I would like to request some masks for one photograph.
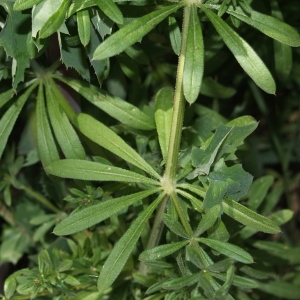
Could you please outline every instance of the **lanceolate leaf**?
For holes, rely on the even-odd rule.
[[[196,6],[192,5],[190,8],[190,15],[188,33],[187,39],[185,61],[183,77],[183,89],[184,95],[187,101],[191,103],[195,102],[200,92],[203,74],[204,68],[204,48],[203,41],[202,32]]]
[[[79,158],[83,159],[85,156],[85,152],[77,134],[71,124],[66,114],[57,100],[57,93],[55,93],[55,90],[50,82],[51,81],[47,81],[46,88],[46,97],[50,120],[53,129],[57,140],[66,158]]]
[[[145,209],[131,225],[130,227],[114,247],[111,253],[108,258],[105,262],[102,269],[98,279],[98,288],[100,292],[102,292],[109,288],[115,280],[122,270],[127,260],[134,248],[143,230],[144,226],[154,211],[165,195],[162,193],[149,207]]]
[[[159,182],[134,172],[130,171],[124,169],[103,164],[96,162],[89,161],[76,159],[64,159],[62,160],[56,161],[47,166],[46,170],[48,173],[59,177],[83,180],[106,181],[128,182],[145,183],[159,185]]]
[[[234,9],[230,8],[227,12],[237,18],[246,23],[259,30],[266,35],[284,44],[294,47],[300,47],[300,36],[298,32],[289,25],[283,22],[278,19],[271,16],[266,15],[253,10],[252,9],[251,16],[246,14],[239,8]]]
[[[51,35],[59,29],[59,28],[63,23],[65,19],[66,13],[69,7],[71,0],[63,0],[62,3],[59,8],[46,22],[43,26],[40,31],[39,37],[43,39]]]
[[[172,13],[178,9],[184,4],[178,4],[165,7],[159,10],[155,11],[140,18],[125,26],[119,30],[102,43],[100,45],[95,51],[93,59],[100,60],[111,57],[123,51],[128,47],[138,41],[155,27],[155,26]]]
[[[123,22],[123,18],[122,13],[116,4],[111,0],[104,0],[106,1],[100,0],[94,0],[94,1],[104,13],[107,16],[112,20],[119,24],[122,24]]]
[[[76,125],[81,132],[91,140],[130,163],[150,174],[160,180],[160,175],[132,148],[127,144],[114,132],[106,126],[92,117],[86,114],[81,113],[77,117],[76,121]]]
[[[222,203],[224,213],[239,222],[243,224],[259,231],[272,234],[280,232],[280,229],[276,223],[265,217],[256,213],[237,202],[229,199],[224,199]]]
[[[87,10],[82,10],[77,12],[77,24],[78,32],[81,43],[85,46],[90,42],[91,34],[91,26],[90,22],[89,11]]]
[[[44,0],[16,0],[13,7],[14,10],[24,10],[32,7],[42,1]]]
[[[45,104],[44,95],[43,85],[40,83],[38,92],[36,108],[36,119],[37,141],[39,156],[45,168],[49,163],[54,161],[59,160],[59,155],[52,132],[50,126],[49,122],[46,108]]]
[[[104,202],[94,205],[88,207],[79,211],[74,212],[69,216],[61,221],[54,229],[54,234],[59,235],[67,235],[75,233],[88,228],[102,221],[119,212],[125,208],[137,202],[142,200],[158,191],[160,189],[150,189],[145,191],[144,191],[122,197],[117,198],[108,200]]]
[[[174,52],[178,55],[180,54],[181,42],[181,33],[175,17],[171,16],[169,16],[169,34],[172,47]]]
[[[4,106],[5,104],[11,100],[14,94],[14,93],[13,89],[11,89],[7,91],[0,94],[0,108]]]
[[[173,253],[177,251],[189,243],[188,239],[180,242],[177,242],[170,244],[161,245],[151,249],[145,251],[140,254],[139,259],[142,261],[152,261],[160,259],[172,254]]]
[[[2,155],[5,147],[9,136],[18,117],[26,101],[36,87],[36,84],[34,84],[26,90],[10,107],[4,114],[0,120],[0,158]]]
[[[174,92],[172,88],[162,88],[157,94],[155,100],[155,120],[158,136],[160,146],[163,158],[165,159],[167,155],[169,141],[169,137],[171,130],[172,113],[173,103],[173,92]]]
[[[60,76],[56,76],[57,79],[67,84],[76,91],[93,104],[117,120],[124,124],[137,129],[146,130],[151,130],[155,128],[155,125],[152,119],[139,109],[135,106],[119,98],[111,96],[106,92],[104,90],[100,89],[95,86],[72,79]]]
[[[275,93],[276,87],[274,80],[271,74],[265,65],[256,53],[247,42],[240,37],[229,25],[213,12],[210,9],[202,8],[205,13],[216,29],[223,39],[228,48],[229,48],[241,66],[244,70],[253,80],[261,89],[268,93],[273,94]]]
[[[207,210],[208,211],[204,214],[202,214],[202,218],[195,232],[195,236],[199,236],[213,226],[214,224],[217,220],[220,215],[220,211],[221,209],[220,205],[217,205]]]
[[[196,240],[200,241],[199,242],[204,244],[219,252],[224,255],[234,259],[234,260],[239,261],[245,263],[253,263],[253,259],[250,254],[245,251],[241,248],[235,245],[228,243],[216,240],[205,238],[200,238]]]

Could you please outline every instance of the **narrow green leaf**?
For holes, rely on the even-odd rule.
[[[179,236],[180,236],[187,239],[189,238],[189,236],[188,234],[181,224],[175,218],[170,215],[166,214],[164,214],[163,217],[163,221],[170,230]]]
[[[152,119],[139,109],[135,106],[117,97],[113,97],[103,90],[96,87],[96,86],[72,79],[59,76],[54,77],[67,84],[90,102],[117,120],[124,124],[137,129],[146,130],[151,130],[155,128],[155,125]]]
[[[68,18],[73,14],[77,13],[78,11],[83,10],[85,9],[96,5],[94,0],[76,0],[75,2],[71,3],[71,4],[68,11],[66,18]]]
[[[93,205],[78,211],[76,211],[61,221],[54,229],[53,233],[57,235],[67,235],[75,233],[88,228],[100,222],[121,211],[125,208],[159,191],[159,189],[150,189],[148,190],[129,195],[117,198],[111,199],[101,203]]]
[[[71,0],[63,0],[58,10],[50,17],[48,19],[41,29],[39,35],[40,38],[43,39],[50,36],[51,35],[58,30],[63,23],[65,19],[66,13],[68,9],[71,2]]]
[[[202,81],[203,74],[204,70],[204,48],[203,41],[202,32],[196,6],[192,5],[190,15],[188,32],[186,49],[185,62],[183,74],[183,89],[184,95],[187,101],[191,103],[195,102],[200,92]]]
[[[213,226],[216,221],[220,215],[220,205],[215,205],[217,206],[212,207],[204,214],[202,214],[202,218],[194,234],[197,238],[199,236]]]
[[[91,36],[91,28],[89,12],[88,10],[82,10],[77,12],[77,24],[78,32],[81,43],[85,46],[89,44]]]
[[[187,286],[189,286],[197,282],[199,279],[200,274],[198,273],[195,274],[187,275],[179,278],[171,279],[165,282],[162,286],[164,289],[171,290],[177,290],[185,288]]]
[[[129,46],[133,44],[138,41],[155,27],[159,23],[164,19],[177,10],[184,4],[181,3],[179,4],[171,5],[163,8],[146,15],[138,19],[123,27],[103,42],[99,46],[95,51],[93,59],[98,60],[102,60],[113,56],[125,50]]]
[[[265,198],[269,189],[273,183],[274,179],[274,177],[270,175],[268,175],[259,178],[255,180],[251,186],[247,195],[248,197],[247,206],[252,209],[255,210],[259,207]]]
[[[200,92],[202,94],[209,97],[221,99],[226,99],[232,97],[236,92],[235,88],[228,87],[221,84],[212,78],[208,77],[207,77],[203,79]]]
[[[292,51],[291,47],[276,40],[274,40],[274,52],[275,68],[277,75],[281,80],[285,80],[290,74],[291,73],[293,64]],[[283,16],[277,1],[273,0],[274,1],[270,1],[272,15],[276,18],[282,21],[283,21]]]
[[[228,243],[216,240],[205,238],[196,238],[199,242],[204,244],[224,255],[233,259],[240,262],[247,263],[253,263],[253,259],[252,256],[241,248],[235,245]]]
[[[46,167],[46,171],[50,174],[60,177],[65,178],[84,180],[105,181],[129,182],[142,183],[146,183],[150,184],[159,185],[159,182],[150,178],[148,178],[140,174],[120,168],[95,162],[77,159],[64,159],[57,161],[53,162]]]
[[[291,264],[298,264],[300,263],[300,259],[299,255],[300,251],[300,246],[296,247],[296,246],[292,247],[286,244],[276,242],[272,241],[267,241],[259,240],[253,243],[254,247],[264,251],[273,256],[275,256],[287,261]]]
[[[299,299],[300,291],[300,286],[295,284],[283,282],[281,281],[271,281],[273,282],[266,283],[262,283],[258,282],[259,289],[269,294],[273,295],[277,298],[286,299],[292,299],[296,300]]]
[[[9,108],[4,114],[0,120],[0,158],[1,158],[9,136],[18,117],[26,101],[36,87],[36,85],[34,84],[26,90]]]
[[[146,250],[141,253],[139,257],[139,260],[147,262],[157,260],[165,257],[172,254],[182,248],[190,242],[187,240],[185,240],[180,242],[175,242],[171,244],[167,244],[158,246],[151,249]]]
[[[180,29],[174,16],[169,16],[168,21],[169,19],[169,35],[171,43],[172,48],[175,54],[179,55],[180,54],[181,42],[181,34]]]
[[[158,136],[160,146],[163,158],[165,159],[167,155],[169,140],[171,129],[173,101],[173,94],[174,92],[172,88],[162,88],[157,94],[155,100],[155,120]]]
[[[14,94],[14,90],[12,89],[9,90],[0,94],[0,108],[2,107],[13,98]]]
[[[104,0],[106,1],[100,0],[94,0],[95,4],[96,4],[99,6],[100,10],[102,10],[104,14],[108,17],[113,21],[119,24],[122,24],[123,22],[123,17],[122,13],[116,4],[111,0]]]
[[[16,0],[13,6],[13,9],[16,10],[24,10],[32,7],[40,2],[44,1],[42,0]]]
[[[81,113],[77,116],[76,123],[79,130],[87,137],[91,140],[130,163],[134,165],[155,177],[159,180],[161,178],[159,174],[133,149],[127,144],[114,132],[106,126],[89,115]]]
[[[257,29],[266,35],[284,44],[294,47],[300,47],[300,36],[298,32],[294,28],[278,19],[268,15],[263,14],[253,10],[251,12],[251,16],[244,13],[241,9],[237,7],[236,9],[231,8],[227,10],[227,12],[242,21],[248,24]]]
[[[283,44],[276,41],[274,41],[274,49],[275,69],[277,74],[281,80],[285,80],[290,74],[291,73],[293,64],[292,51],[291,47]]]
[[[264,216],[260,215],[237,202],[229,199],[224,199],[222,203],[224,213],[240,223],[262,232],[273,234],[280,232],[280,229],[277,224],[272,221]]]
[[[211,166],[214,162],[217,155],[219,149],[222,145],[232,129],[232,128],[222,125],[220,125],[217,129],[212,138],[207,141],[203,147],[199,148],[193,147],[191,157],[193,166],[196,167],[194,172],[195,176],[200,175],[206,175],[210,173]]]
[[[252,279],[245,277],[234,275],[232,283],[234,286],[241,287],[247,289],[253,289],[258,287],[258,285],[256,281]],[[224,281],[226,280],[226,278],[224,274],[212,272],[211,275],[214,277]]]
[[[9,299],[13,296],[15,292],[17,287],[17,283],[15,278],[13,276],[9,276],[5,281],[4,284],[4,288],[3,286],[4,291],[5,299]]]
[[[98,288],[100,292],[103,292],[111,286],[115,280],[122,270],[126,262],[134,248],[144,228],[144,226],[158,205],[165,196],[165,194],[163,193],[145,209],[143,211],[131,225],[130,227],[122,237],[116,244],[113,249],[108,258],[105,262],[102,269],[98,279]]]
[[[45,104],[44,95],[43,85],[40,83],[37,97],[36,112],[36,117],[37,139],[37,144],[38,148],[39,156],[44,167],[45,167],[50,163],[54,161],[59,160],[59,154],[55,142],[50,126],[49,122],[46,108]]]
[[[248,43],[244,40],[224,21],[213,12],[210,9],[202,8],[205,13],[216,29],[223,39],[225,43],[230,50],[233,54],[238,62],[244,70],[253,80],[261,89],[268,93],[273,94],[275,93],[276,87],[274,80],[271,74],[265,65],[256,53]]]
[[[83,159],[85,156],[85,152],[83,147],[76,132],[72,126],[57,98],[59,97],[63,97],[62,95],[57,93],[56,87],[53,86],[53,82],[47,81],[46,88],[46,98],[49,115],[51,124],[56,138],[66,158],[76,158]]]

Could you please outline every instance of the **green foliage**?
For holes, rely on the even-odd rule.
[[[296,139],[300,123],[292,105],[286,105],[278,117],[279,131],[273,127],[270,105],[276,91],[274,76],[280,89],[293,99],[293,87],[299,91],[299,59],[292,56],[292,51],[299,54],[300,38],[298,31],[283,21],[293,14],[293,4],[280,12],[281,1],[270,0],[269,6],[255,0],[210,0],[160,1],[92,0],[86,1],[54,0],[1,1],[0,64],[1,93],[0,98],[0,212],[3,222],[1,230],[0,263],[10,262],[15,265],[24,258],[28,267],[20,268],[6,278],[1,299],[230,299],[261,299],[296,299],[299,295],[299,249],[294,234],[296,226],[292,198],[289,194],[299,181],[299,172],[289,167],[300,163]],[[271,134],[272,147],[264,134],[253,133],[257,127],[264,126]],[[262,126],[251,114],[263,117]],[[285,144],[279,141],[284,137],[291,139]],[[257,42],[257,29],[261,40]],[[269,59],[273,55],[274,67]],[[286,127],[287,119],[292,125]]]

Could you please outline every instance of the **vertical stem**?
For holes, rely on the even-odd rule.
[[[184,68],[187,44],[187,39],[189,23],[191,11],[191,8],[188,4],[184,9],[181,48],[178,63],[173,107],[172,122],[170,136],[165,173],[163,178],[165,191],[170,195],[175,187],[175,182],[181,136],[184,114],[184,108],[185,100],[183,94],[183,72]],[[169,196],[166,195],[163,201],[157,210],[154,223],[150,235],[147,246],[147,249],[154,247],[158,244],[163,228],[162,217],[166,207]],[[145,274],[147,269],[145,265],[141,263],[139,271]],[[187,231],[191,231],[190,227]]]
[[[185,60],[187,44],[187,40],[189,23],[191,11],[191,6],[187,5],[184,9],[183,24],[182,36],[181,47],[178,64],[174,98],[174,102],[172,119],[172,123],[170,137],[168,149],[167,159],[165,172],[164,179],[172,185],[175,179],[178,160],[179,151],[181,139],[181,134],[183,122],[184,112],[184,108],[185,100],[183,94],[183,75]]]

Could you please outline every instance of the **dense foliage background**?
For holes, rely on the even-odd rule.
[[[245,172],[253,175],[254,184],[237,200],[253,211],[268,217],[280,227],[282,232],[271,235],[241,224],[223,213],[221,222],[219,210],[210,213],[213,221],[205,230],[205,238],[200,239],[216,260],[207,274],[214,274],[206,281],[201,261],[191,246],[183,252],[185,232],[178,220],[175,207],[169,206],[164,219],[165,228],[161,233],[161,244],[182,243],[162,260],[145,258],[150,260],[147,273],[139,255],[145,250],[154,220],[153,216],[140,233],[141,237],[112,288],[99,293],[97,286],[99,273],[115,245],[132,223],[156,198],[144,188],[152,182],[92,181],[54,174],[47,165],[60,158],[87,160],[126,169],[143,176],[148,173],[98,142],[99,137],[108,127],[133,148],[153,169],[152,174],[162,174],[166,160],[162,144],[155,129],[157,121],[155,114],[159,95],[169,99],[175,85],[180,41],[178,31],[183,21],[182,9],[177,9],[131,46],[110,58],[97,60],[97,46],[120,28],[143,16],[166,6],[164,1],[145,0],[135,1],[69,1],[65,0],[17,1],[0,0],[0,149],[3,153],[0,163],[0,291],[5,299],[239,299],[300,299],[300,293],[300,150],[300,48],[286,45],[274,40],[234,16],[234,10],[251,17],[252,10],[283,20],[299,32],[300,28],[300,8],[298,0],[285,0],[202,1],[210,8],[215,6],[223,20],[250,44],[272,73],[277,86],[275,95],[267,93],[257,86],[241,67],[205,13],[198,9],[205,48],[204,57],[205,66],[200,94],[186,105],[179,158],[179,177],[182,182],[194,184],[199,174],[189,168],[196,162],[192,147],[201,148],[217,131],[219,125],[246,115],[254,117],[258,124],[251,118],[231,126],[245,126],[249,132],[240,138],[240,143],[231,141],[232,150],[224,150],[223,159],[229,161],[228,169],[241,163]],[[139,192],[140,188],[146,199],[123,207],[119,212],[88,228],[65,236],[58,236],[52,233],[54,227],[69,214],[120,197]],[[218,249],[208,243],[209,239],[232,243],[251,253],[256,264],[248,265],[250,259],[246,255],[239,261],[228,252],[218,253]],[[76,127],[76,116],[80,111],[108,126],[102,129]],[[186,201],[181,202],[193,229],[205,218],[196,213]],[[163,118],[171,118],[168,113],[173,101],[166,103]],[[206,180],[199,178],[204,187],[208,186]],[[238,176],[247,176],[238,168]],[[126,104],[119,103],[119,98],[126,100]],[[46,141],[41,128],[48,134]]]

